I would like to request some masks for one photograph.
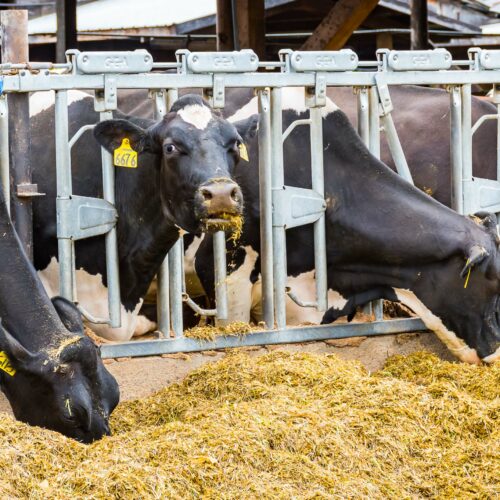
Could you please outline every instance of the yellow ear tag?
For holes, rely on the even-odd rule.
[[[469,268],[464,285],[464,289],[467,288],[467,287],[469,280],[472,268]],[[470,260],[469,258],[466,263],[466,265],[468,265]]]
[[[115,166],[131,168],[136,168],[138,163],[137,158],[138,155],[136,151],[134,151],[130,145],[130,142],[128,138],[124,138],[121,144],[118,148],[114,150],[114,156],[113,154],[114,162]]]
[[[247,149],[245,144],[244,143],[240,143],[238,147],[239,149],[240,157],[245,161],[249,162],[249,158]]]
[[[15,368],[11,365],[10,361],[7,355],[4,351],[0,351],[0,370],[4,371],[5,372],[11,376],[14,376],[16,372]]]

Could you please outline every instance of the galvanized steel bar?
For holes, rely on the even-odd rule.
[[[500,182],[500,103],[498,104],[497,105],[497,175],[496,179]]]
[[[55,133],[56,167],[57,197],[56,205],[58,211],[62,209],[59,204],[59,200],[67,200],[71,198],[72,192],[71,169],[71,161],[68,137],[68,133],[67,90],[55,92]],[[59,289],[59,295],[71,301],[74,301],[73,292],[73,276],[72,267],[74,259],[73,254],[73,247],[71,239],[67,238],[62,238],[58,236]]]
[[[177,338],[183,336],[182,294],[183,290],[182,260],[183,256],[182,247],[182,240],[180,237],[174,245],[173,245],[168,254],[168,262],[170,302],[170,314],[171,328]]]
[[[273,268],[274,290],[274,307],[276,324],[278,328],[286,328],[286,298],[287,268],[286,231],[282,225],[275,225],[273,222],[272,235]],[[271,91],[271,142],[274,146],[272,149],[272,169],[271,173],[273,193],[283,189],[284,185],[283,143],[287,136],[294,128],[293,122],[283,134],[282,115],[282,92],[281,88],[273,88]],[[301,120],[299,121],[309,123],[311,120]]]
[[[370,138],[370,123],[369,104],[369,100],[368,89],[364,87],[357,89],[357,117],[358,133],[363,141],[368,147]]]
[[[378,93],[376,87],[372,86],[368,91],[369,95],[369,150],[376,158],[380,159],[380,125],[379,102]]]
[[[106,268],[108,295],[109,323],[111,327],[116,328],[121,327],[121,308],[118,253],[117,232],[117,228],[113,227],[105,236],[106,260]],[[114,205],[115,203],[115,172],[111,154],[103,148],[101,149],[103,188],[103,199]],[[113,116],[111,111],[105,111],[100,113],[100,121],[111,119]]]
[[[10,165],[9,156],[9,134],[8,113],[8,109],[6,96],[5,94],[0,96],[0,176],[7,210],[10,215],[10,174],[9,163]]]
[[[472,97],[470,84],[461,86],[462,108],[462,170],[463,174],[462,182],[472,181],[473,172],[472,159]]]
[[[323,326],[305,327],[258,332],[239,336],[218,336],[212,341],[201,341],[196,339],[183,337],[178,339],[163,340],[136,341],[113,344],[102,344],[101,349],[102,358],[112,358],[128,356],[146,356],[179,352],[189,352],[260,345],[271,345],[345,338],[356,336],[374,336],[425,330],[425,324],[419,319],[415,318],[380,321],[368,323],[354,323]]]
[[[260,206],[261,223],[260,227],[261,249],[262,300],[262,307],[264,320],[265,324],[268,329],[274,328],[273,271],[272,208],[272,152],[271,129],[271,115],[269,93],[269,89],[259,89],[257,94],[258,96],[258,106],[260,117],[260,121],[258,134],[259,152],[259,184]]]
[[[326,250],[326,242],[325,215],[323,213],[314,224],[314,247],[315,269],[317,311],[324,312],[328,307],[327,265]],[[311,121],[310,129],[311,163],[312,189],[324,198],[324,176],[323,153],[323,132],[322,107],[314,107],[309,110]]]
[[[451,202],[452,208],[462,215],[464,211],[463,196],[463,186],[462,147],[462,103],[460,87],[453,85],[450,89],[450,117],[451,139],[450,145],[451,165],[451,194],[452,192]]]
[[[226,272],[226,240],[224,231],[216,231],[213,236],[214,268],[215,287],[216,307],[217,313],[216,318],[219,320],[226,320],[228,316],[227,279]]]

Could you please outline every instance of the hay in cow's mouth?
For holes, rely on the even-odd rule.
[[[191,373],[185,380],[144,399],[120,404],[112,417],[113,436],[86,446],[53,432],[27,426],[0,414],[1,466],[0,489],[6,498],[242,498],[496,498],[500,490],[500,425],[500,364],[489,367],[444,362],[429,354],[393,357],[380,372],[370,374],[358,363],[339,359],[335,355],[291,354],[277,351],[257,358],[239,352]]]
[[[239,239],[241,237],[243,225],[243,219],[242,215],[223,212],[209,217],[202,220],[204,230],[208,232],[225,231],[231,233],[230,239],[236,243]]]

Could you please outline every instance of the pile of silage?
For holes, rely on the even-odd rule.
[[[168,387],[150,398],[121,404],[113,416],[114,435],[87,447],[47,431],[33,429],[5,418],[0,419],[0,438],[2,442],[0,487],[8,498],[257,498],[375,498],[460,497],[493,498],[500,495],[500,366],[480,367],[447,363],[427,354],[392,358],[381,372],[370,375],[358,363],[341,360],[332,355],[290,354],[277,351],[257,358],[239,352],[191,373],[182,383]]]

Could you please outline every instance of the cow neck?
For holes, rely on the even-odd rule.
[[[41,283],[34,268],[28,259],[10,220],[5,203],[3,193],[0,189],[0,252],[2,256],[0,260],[0,317],[5,328],[13,336],[25,347],[34,352],[50,346],[57,345],[63,337],[68,336],[68,332],[63,325]]]
[[[117,168],[115,177],[116,183],[116,207],[119,215],[117,227],[118,239],[118,248],[120,264],[120,282],[122,302],[128,310],[132,310],[146,293],[149,285],[164,259],[169,249],[178,238],[178,230],[173,223],[167,220],[163,214],[160,196],[160,178],[159,157],[148,153],[142,153],[139,166],[133,173],[126,169]]]

